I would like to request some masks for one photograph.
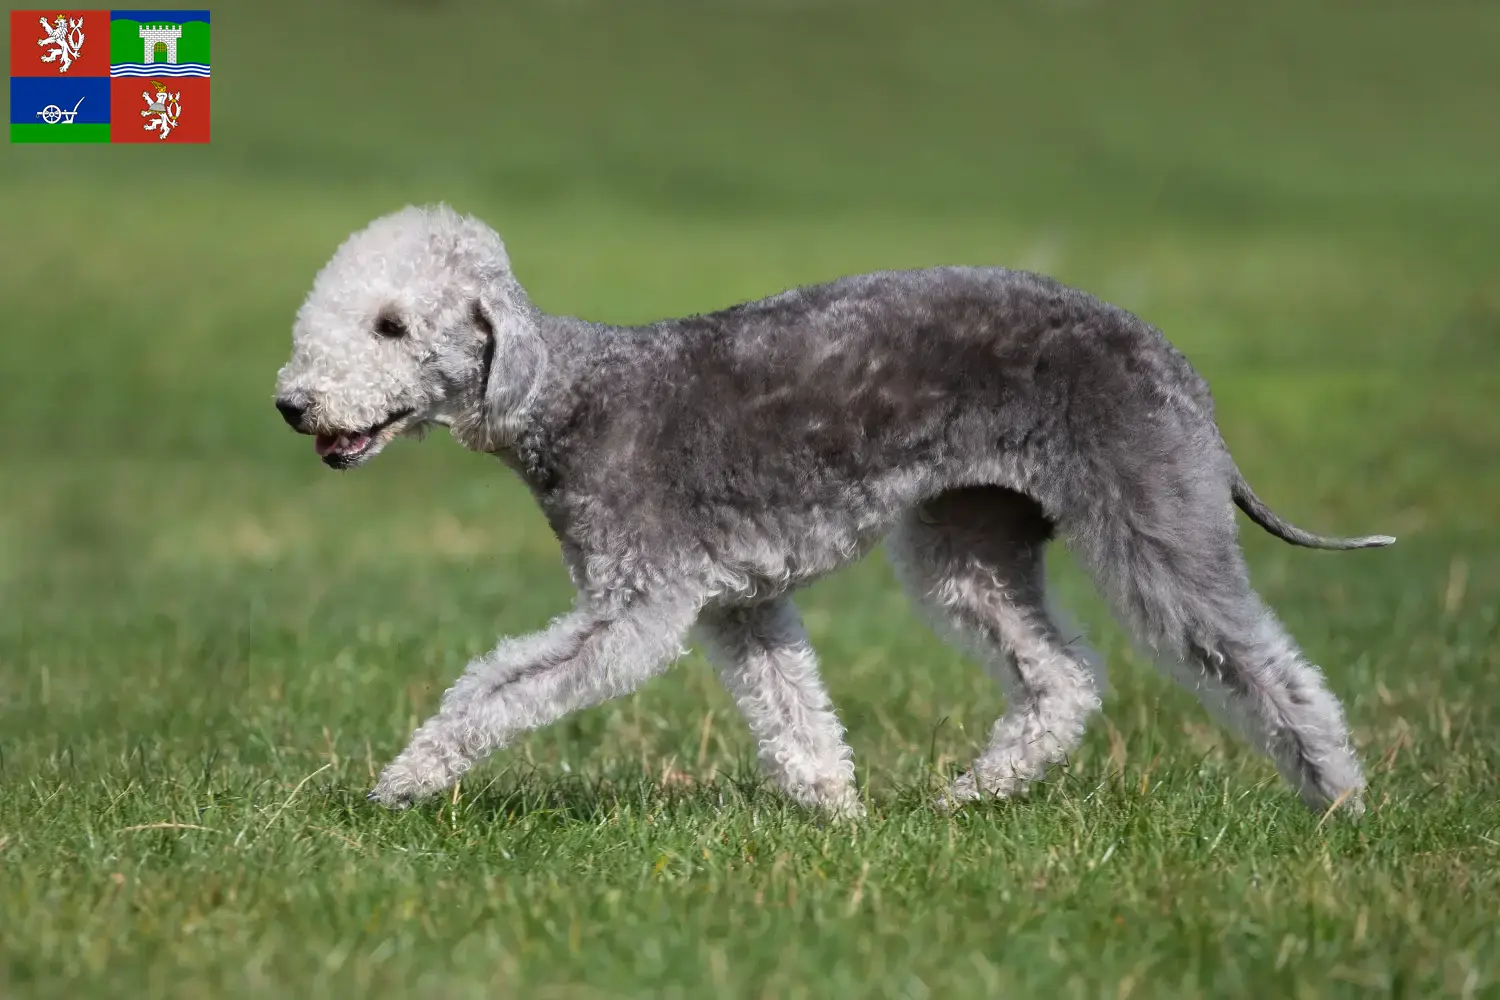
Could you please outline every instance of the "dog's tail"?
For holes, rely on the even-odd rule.
[[[1375,535],[1349,538],[1325,537],[1308,532],[1293,525],[1271,510],[1254,492],[1240,471],[1236,468],[1231,486],[1234,502],[1249,518],[1266,531],[1291,544],[1310,548],[1330,550],[1348,550],[1388,546],[1397,541],[1393,536]]]

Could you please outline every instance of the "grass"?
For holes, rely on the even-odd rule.
[[[7,996],[768,996],[1500,996],[1500,622],[1500,423],[1500,301],[1494,9],[1459,3],[1318,8],[1276,0],[1243,17],[1187,3],[954,6],[381,4],[307,7],[280,1],[215,9],[214,143],[172,150],[9,146],[0,161],[0,287],[9,315],[0,352],[0,759],[0,992]],[[1397,533],[1394,550],[1342,555],[1294,551],[1246,528],[1254,579],[1345,699],[1371,779],[1371,814],[1358,826],[1305,813],[1272,771],[1133,655],[1076,570],[1059,555],[1056,587],[1111,664],[1113,691],[1078,757],[1028,798],[941,817],[927,807],[932,789],[975,753],[1002,701],[990,682],[918,626],[877,558],[815,586],[800,601],[856,752],[872,818],[855,829],[824,824],[761,788],[734,708],[696,654],[634,696],[574,717],[511,748],[444,802],[396,816],[366,805],[364,789],[469,658],[565,608],[567,580],[542,518],[505,470],[439,439],[395,448],[358,475],[329,475],[269,407],[292,315],[313,274],[346,232],[398,204],[443,198],[501,227],[521,277],[545,308],[619,322],[699,310],[852,271],[940,263],[1001,263],[1040,269],[1134,309],[1167,331],[1213,382],[1227,439],[1262,496],[1315,531]]]

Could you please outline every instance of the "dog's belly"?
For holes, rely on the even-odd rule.
[[[757,516],[736,514],[714,519],[725,528],[710,533],[693,547],[702,553],[702,563],[715,603],[742,603],[768,599],[790,592],[862,559],[889,533],[899,512],[880,518],[867,511],[858,519],[848,511],[824,509],[781,511]]]

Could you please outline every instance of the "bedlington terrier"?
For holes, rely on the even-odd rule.
[[[371,459],[396,436],[444,425],[465,448],[498,456],[526,482],[555,533],[578,596],[573,610],[537,634],[507,640],[473,662],[378,780],[369,798],[396,808],[449,787],[474,764],[521,733],[632,690],[670,666],[695,631],[748,722],[767,772],[795,801],[847,817],[862,812],[851,755],[790,593],[886,542],[908,597],[947,635],[978,657],[1005,689],[1008,707],[971,769],[952,783],[939,804],[1018,794],[1076,748],[1101,698],[1091,655],[1060,628],[1044,597],[1043,552],[1055,533],[1068,544],[1143,646],[1274,763],[1310,806],[1360,811],[1363,781],[1340,703],[1248,583],[1232,506],[1287,543],[1329,550],[1385,546],[1392,537],[1320,538],[1283,521],[1250,490],[1220,437],[1207,384],[1156,329],[1134,316],[1040,275],[997,268],[949,267],[848,277],[703,315],[625,328],[546,314],[533,305],[514,276],[501,238],[482,222],[439,205],[388,214],[347,239],[318,276],[294,323],[292,357],[279,373],[275,406],[329,467],[348,470]]]

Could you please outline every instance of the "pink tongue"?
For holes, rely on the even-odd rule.
[[[336,435],[318,434],[315,440],[315,449],[319,457],[325,457],[332,453],[343,453],[359,451],[365,447],[370,440],[368,436],[363,434],[350,435]]]

